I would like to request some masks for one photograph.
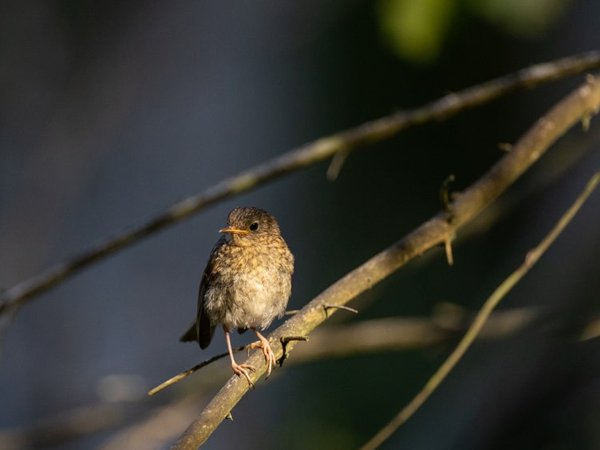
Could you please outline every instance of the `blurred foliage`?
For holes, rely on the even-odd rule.
[[[566,10],[570,0],[407,0],[380,0],[377,10],[379,25],[385,39],[400,58],[418,64],[433,63],[437,58],[454,24],[462,15],[458,10],[462,9],[493,24],[507,34],[517,38],[533,39],[542,37],[560,18]]]
[[[467,5],[470,10],[503,29],[505,32],[517,37],[528,38],[540,38],[557,22],[567,9],[569,0],[467,0]]]
[[[398,55],[403,58],[416,63],[426,63],[434,61],[438,55],[447,34],[449,26],[453,20],[457,2],[453,0],[381,0],[378,9],[380,27],[384,35]]]

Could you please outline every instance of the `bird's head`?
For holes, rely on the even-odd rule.
[[[274,236],[280,236],[280,230],[276,219],[270,214],[264,210],[252,207],[241,207],[233,209],[229,214],[227,227],[220,229],[219,232],[229,234],[233,242],[239,245],[252,245]]]

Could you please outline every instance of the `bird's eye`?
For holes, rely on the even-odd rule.
[[[258,222],[253,222],[249,227],[250,230],[253,231],[257,231],[259,226]]]

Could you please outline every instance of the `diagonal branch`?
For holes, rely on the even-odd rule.
[[[41,273],[10,288],[0,294],[0,314],[13,311],[38,295],[52,288],[87,267],[165,228],[182,220],[219,201],[250,190],[262,184],[340,154],[346,155],[354,149],[392,137],[404,129],[437,120],[444,120],[460,112],[476,107],[519,89],[527,88],[600,67],[600,52],[590,52],[546,63],[535,65],[443,97],[414,110],[402,111],[320,139],[287,152],[274,159],[246,170],[234,177],[226,179],[199,193],[182,200],[148,221],[94,247],[71,259],[51,267]]]
[[[545,237],[535,248],[528,252],[523,263],[502,282],[487,299],[471,325],[454,350],[431,377],[420,391],[382,428],[359,450],[375,450],[384,442],[422,406],[457,364],[475,340],[490,316],[499,303],[530,270],[567,226],[585,202],[600,183],[600,172],[597,172],[590,180],[582,192]]]
[[[572,126],[582,120],[587,120],[600,109],[600,82],[590,75],[586,82],[558,103],[543,117],[536,122],[514,146],[511,151],[494,165],[477,181],[454,199],[447,209],[439,213],[397,242],[371,258],[332,285],[316,297],[301,310],[273,332],[271,337],[277,356],[281,356],[281,348],[278,344],[280,337],[307,335],[327,318],[323,309],[324,305],[343,305],[391,274],[412,259],[453,236],[458,229],[477,215],[503,192],[522,174],[564,133]],[[223,387],[181,437],[173,448],[177,450],[195,449],[205,442],[211,434],[248,390],[248,383],[244,380],[234,376]],[[252,375],[254,382],[263,375],[266,369],[262,354],[256,352],[246,361],[257,369]],[[295,342],[290,342],[287,347],[288,352],[293,349]],[[336,313],[334,308],[328,315]]]

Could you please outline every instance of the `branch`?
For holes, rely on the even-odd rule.
[[[406,406],[402,408],[392,420],[381,429],[363,446],[360,450],[375,450],[384,442],[418,410],[438,387],[460,360],[475,340],[493,311],[501,301],[512,289],[531,269],[567,226],[600,182],[600,172],[597,172],[587,184],[583,191],[537,247],[528,252],[523,263],[503,281],[485,302],[475,319],[457,346],[435,373],[430,378],[425,385]]]
[[[528,168],[567,130],[577,122],[597,112],[600,107],[600,83],[590,75],[585,83],[561,101],[533,125],[531,129],[514,145],[511,152],[507,154],[476,182],[455,198],[446,210],[442,211],[400,240],[364,263],[333,284],[272,333],[271,338],[277,356],[281,357],[281,348],[278,343],[280,338],[286,336],[306,336],[327,318],[323,309],[324,305],[343,305],[391,274],[412,259],[435,246],[445,242],[463,225],[472,219],[502,193]],[[200,416],[192,423],[173,448],[179,450],[195,449],[205,442],[220,423],[248,390],[248,382],[233,375],[206,407]],[[266,369],[262,355],[255,351],[247,361],[257,369],[251,374],[255,382],[263,375]],[[287,347],[288,352],[293,349],[295,342],[290,342]],[[328,315],[336,313],[334,308]]]
[[[600,52],[590,52],[530,67],[448,95],[414,110],[402,111],[320,139],[287,152],[274,159],[246,170],[234,177],[226,179],[201,192],[180,201],[148,221],[136,227],[85,251],[76,257],[51,267],[41,273],[10,288],[0,294],[0,314],[13,311],[38,295],[52,288],[87,267],[155,233],[188,217],[217,202],[255,188],[267,182],[317,163],[337,155],[347,156],[349,152],[357,148],[392,137],[405,129],[437,120],[444,120],[458,113],[485,103],[519,89],[527,88],[600,67]]]
[[[459,312],[434,314],[432,318],[422,317],[407,317],[375,319],[339,326],[328,326],[314,332],[310,337],[310,345],[303,345],[297,348],[289,364],[300,364],[317,360],[324,360],[393,351],[405,351],[429,348],[450,343],[459,335],[465,331],[472,320],[464,309]],[[512,310],[495,312],[479,337],[487,339],[502,339],[528,327],[540,316],[540,310],[536,308],[522,308]],[[586,326],[592,326],[592,321]]]

